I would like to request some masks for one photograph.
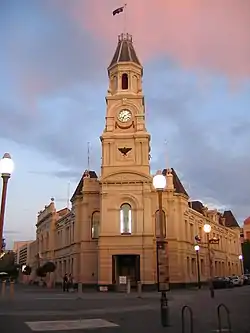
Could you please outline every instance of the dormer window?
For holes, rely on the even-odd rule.
[[[127,90],[128,88],[128,74],[127,73],[123,73],[122,76],[122,90]]]

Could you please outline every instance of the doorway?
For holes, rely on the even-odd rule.
[[[112,258],[112,278],[113,284],[118,284],[119,282],[119,277],[121,276],[125,276],[130,279],[131,285],[131,287],[136,287],[138,282],[139,280],[140,282],[140,255],[113,255]]]

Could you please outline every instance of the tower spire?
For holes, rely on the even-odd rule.
[[[133,43],[132,35],[131,35],[127,33],[123,33],[119,35],[118,36],[118,43],[113,57],[108,69],[109,70],[114,66],[118,64],[122,64],[128,62],[133,63],[138,66],[142,68],[142,66],[138,58],[134,48]]]

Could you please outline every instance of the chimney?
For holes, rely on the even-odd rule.
[[[172,169],[170,168],[168,168],[166,172],[167,184],[167,190],[174,190],[174,186],[173,179]]]

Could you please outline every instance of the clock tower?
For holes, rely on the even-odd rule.
[[[118,38],[118,44],[112,60],[108,68],[109,86],[106,98],[106,119],[105,128],[101,137],[102,147],[102,166],[101,177],[104,178],[111,173],[117,172],[122,169],[138,171],[148,176],[150,172],[149,162],[150,146],[150,136],[145,127],[145,113],[144,98],[142,90],[142,81],[143,69],[134,49],[131,35],[127,34],[121,34]]]
[[[105,127],[101,137],[102,149],[102,161],[100,183],[100,223],[98,243],[98,285],[118,284],[119,276],[130,276],[131,281],[153,281],[153,275],[144,269],[153,265],[153,239],[151,203],[151,195],[152,179],[150,172],[149,156],[150,152],[150,136],[145,127],[145,112],[144,99],[142,91],[142,81],[143,69],[134,49],[131,34],[121,34],[118,38],[118,44],[112,60],[108,68],[109,86],[106,98],[106,118]]]

